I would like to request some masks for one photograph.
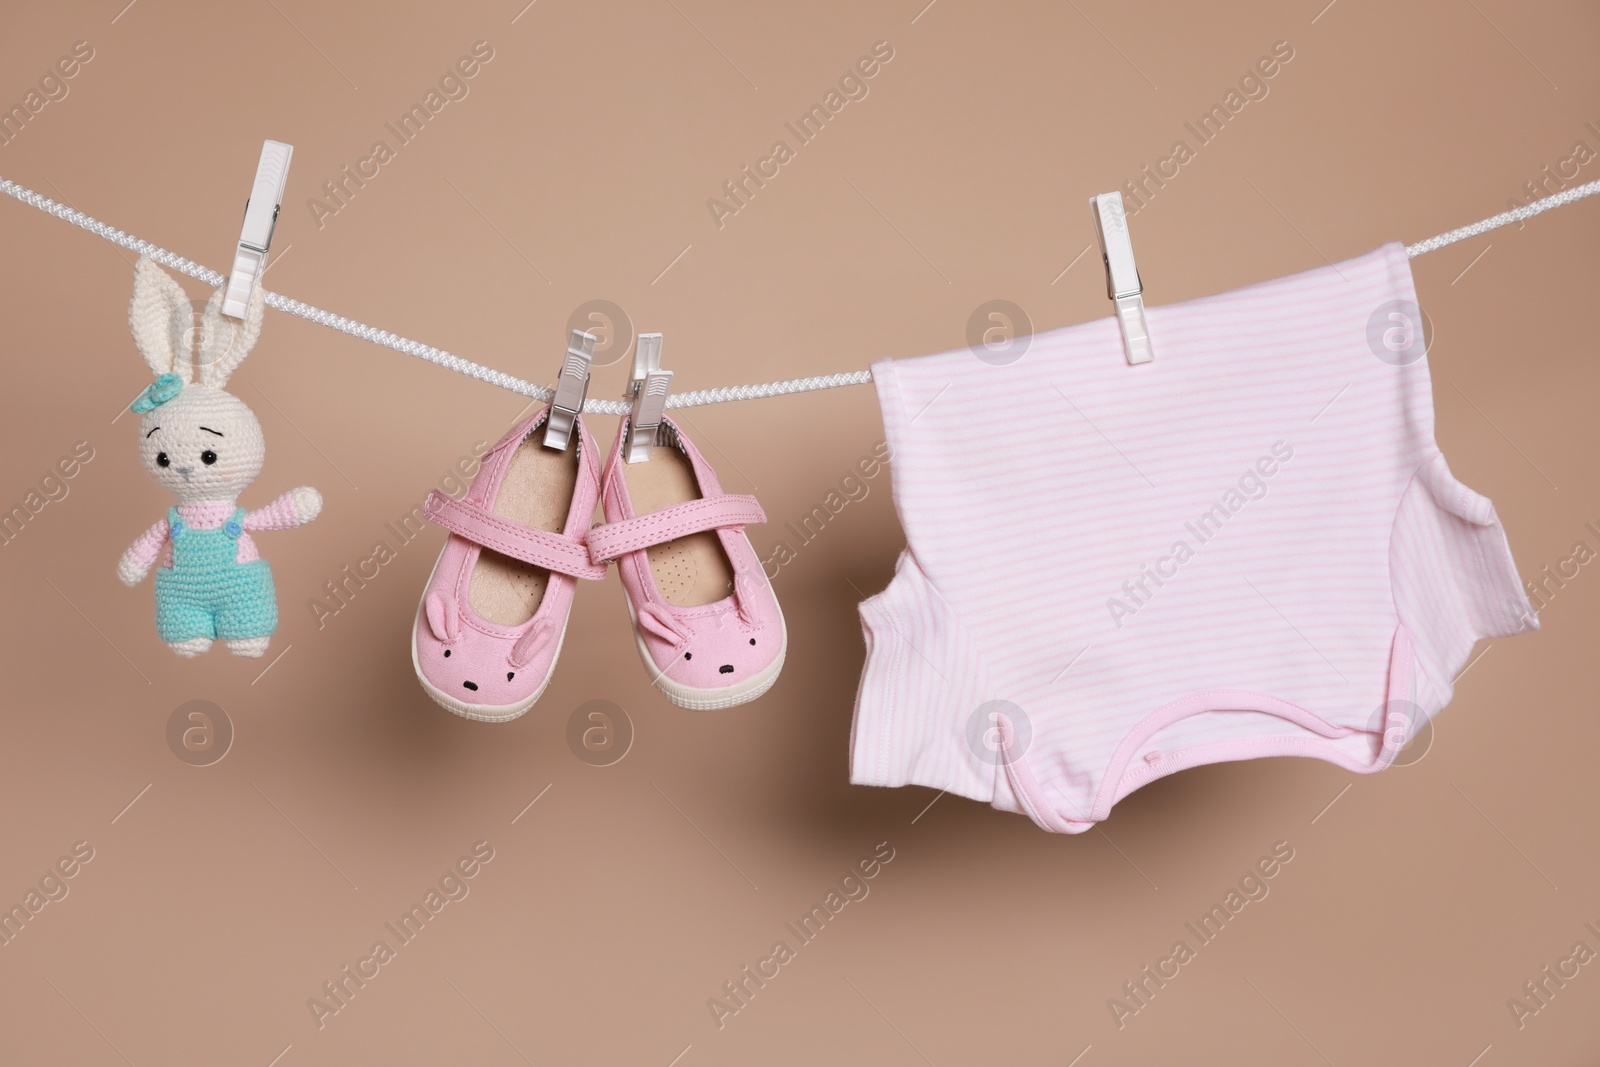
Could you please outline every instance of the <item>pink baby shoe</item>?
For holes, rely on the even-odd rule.
[[[723,494],[714,471],[676,425],[663,418],[650,459],[630,464],[622,461],[629,420],[624,419],[605,470],[602,498],[606,523],[588,531],[589,555],[597,565],[616,560],[636,632],[636,643],[653,682],[674,705],[697,710],[729,708],[758,698],[773,684],[782,668],[786,647],[786,629],[779,605],[742,526],[766,521],[754,496]]]
[[[546,688],[564,636],[577,578],[603,579],[606,566],[591,562],[584,540],[599,492],[598,448],[580,418],[565,452],[543,447],[541,430],[549,408],[514,426],[486,455],[467,495],[459,501],[435,489],[425,501],[424,515],[451,532],[425,588],[413,630],[412,661],[422,687],[436,703],[463,717],[493,723],[517,718],[533,705]]]

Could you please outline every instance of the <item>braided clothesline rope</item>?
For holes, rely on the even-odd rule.
[[[344,317],[284,295],[268,291],[263,294],[267,306],[390,349],[425,360],[465,376],[546,403],[554,396],[550,389],[428,345]],[[1,192],[129,250],[144,255],[169,268],[218,288],[227,282],[223,274],[118,229],[12,181],[0,178]],[[730,386],[670,394],[666,404],[669,410],[866,384],[873,379],[869,369],[760,384]],[[1600,180],[1593,181],[1408,246],[1407,255],[1413,258],[1599,193]],[[624,416],[632,407],[625,401],[586,400],[583,412]]]
[[[1408,257],[1413,258],[1501,227],[1515,223],[1584,198],[1600,193],[1600,180],[1596,180],[1532,202],[1480,221],[1407,246]]]

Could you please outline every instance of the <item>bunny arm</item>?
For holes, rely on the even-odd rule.
[[[291,529],[309,522],[320,512],[322,500],[319,491],[309,487],[300,487],[284,493],[261,508],[246,512],[241,521],[243,530],[238,539],[236,562],[245,563],[259,558],[258,551],[248,531],[270,531]],[[180,516],[184,511],[180,505]],[[220,525],[220,518],[214,525]]]
[[[242,521],[245,530],[280,530],[289,529],[308,523],[320,513],[322,502],[321,494],[312,487],[298,487],[283,494],[264,507],[247,512]]]
[[[319,491],[309,487],[300,487],[282,494],[264,507],[246,512],[241,522],[243,530],[286,530],[310,522],[320,512],[322,501]],[[128,586],[138,585],[153,566],[168,541],[170,530],[168,520],[163,518],[149,528],[127,549],[118,565],[118,576]],[[196,529],[215,529],[222,525],[230,509],[225,505],[220,508],[212,505],[178,505],[179,514]],[[259,558],[253,542],[245,532],[239,538],[237,561],[243,563]]]
[[[125,584],[131,587],[141,582],[157,558],[169,535],[169,524],[167,518],[163,518],[148,529],[126,550],[118,564],[118,576]]]

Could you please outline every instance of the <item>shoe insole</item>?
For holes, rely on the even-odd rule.
[[[513,454],[493,508],[493,514],[523,525],[554,532],[562,531],[568,517],[578,472],[577,433],[572,434],[568,448],[561,453],[544,447],[542,424]],[[478,615],[493,623],[514,627],[528,621],[537,611],[548,585],[550,571],[483,547],[469,581],[469,604]]]
[[[701,531],[647,548],[646,552],[651,572],[664,598],[672,605],[687,607],[709,604],[728,597],[733,591],[733,569],[715,531]],[[624,476],[635,514],[641,516],[664,507],[702,498],[689,458],[673,446],[657,444],[648,461],[623,465]]]

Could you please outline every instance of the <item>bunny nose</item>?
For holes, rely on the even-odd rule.
[[[194,467],[190,466],[181,466],[173,468],[178,472],[186,476],[192,473]]]
[[[726,664],[719,667],[719,673],[725,674],[734,672],[735,668],[730,664]]]

